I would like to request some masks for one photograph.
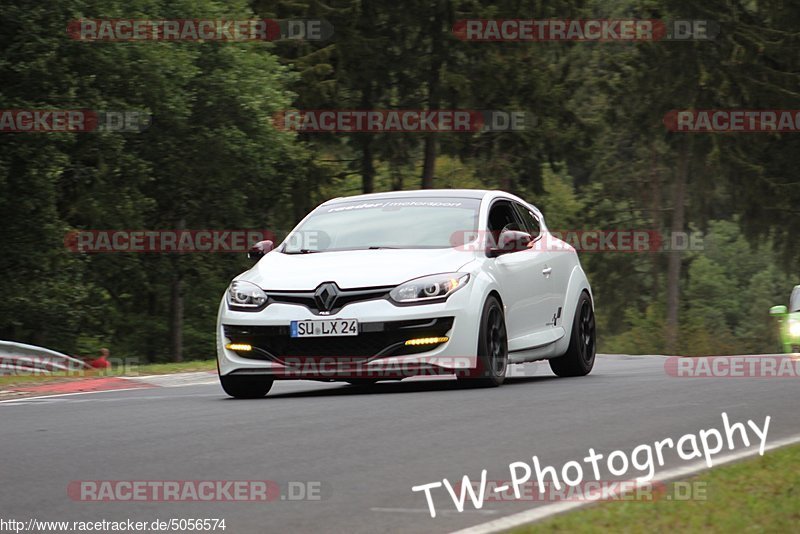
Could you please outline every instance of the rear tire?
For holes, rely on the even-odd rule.
[[[459,380],[463,380],[473,387],[497,387],[504,382],[508,361],[507,335],[504,314],[502,306],[496,297],[490,296],[485,302],[481,318],[477,351],[477,367],[457,374]]]
[[[265,397],[270,390],[274,382],[274,378],[262,375],[227,375],[219,377],[222,388],[231,397],[242,399],[248,399],[261,398]]]
[[[591,300],[586,292],[582,292],[577,303],[568,350],[564,355],[549,360],[550,367],[555,374],[562,377],[586,376],[592,369],[594,364],[596,352],[596,343],[595,320]]]

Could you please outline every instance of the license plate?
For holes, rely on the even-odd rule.
[[[290,337],[296,338],[313,337],[344,336],[356,336],[359,332],[358,321],[351,319],[330,319],[326,320],[317,320],[291,321],[290,326]]]

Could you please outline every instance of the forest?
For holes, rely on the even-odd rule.
[[[46,2],[0,0],[1,106],[3,110],[91,110],[138,113],[147,118],[141,128],[71,132],[0,132],[0,339],[32,343],[70,354],[93,354],[107,346],[113,355],[150,363],[213,358],[217,307],[231,279],[253,264],[244,253],[80,252],[65,244],[70,233],[87,230],[268,230],[282,236],[319,203],[334,197],[381,191],[427,188],[483,188],[507,190],[538,206],[551,228],[566,231],[649,231],[661,236],[694,235],[696,246],[630,252],[578,251],[595,293],[599,352],[696,355],[773,353],[779,350],[776,321],[767,314],[771,305],[786,304],[793,285],[800,284],[800,176],[800,131],[685,132],[671,122],[676,110],[800,110],[800,9],[781,0],[573,0],[567,1],[387,0],[61,0]],[[525,128],[454,131],[308,131],[276,125],[276,116],[303,110],[454,110],[525,113]],[[270,39],[105,41],[77,39],[71,28],[81,19],[317,20],[325,31],[314,38],[293,38],[281,22]],[[467,21],[492,19],[708,21],[714,33],[697,39],[541,40],[469,39]]]

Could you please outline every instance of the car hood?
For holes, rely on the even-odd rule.
[[[249,281],[267,290],[313,290],[322,282],[333,281],[342,289],[397,285],[417,277],[445,272],[455,272],[474,259],[474,252],[452,249],[411,249],[397,250],[389,249],[325,252],[306,254],[285,254],[274,251],[267,254],[250,270],[240,275],[237,279]]]

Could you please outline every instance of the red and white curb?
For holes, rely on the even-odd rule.
[[[96,377],[67,381],[42,384],[36,384],[15,386],[5,390],[0,390],[0,403],[8,400],[27,399],[52,396],[60,396],[113,391],[117,391],[163,387],[177,387],[212,384],[218,382],[216,371],[202,371],[170,374],[128,377]]]

